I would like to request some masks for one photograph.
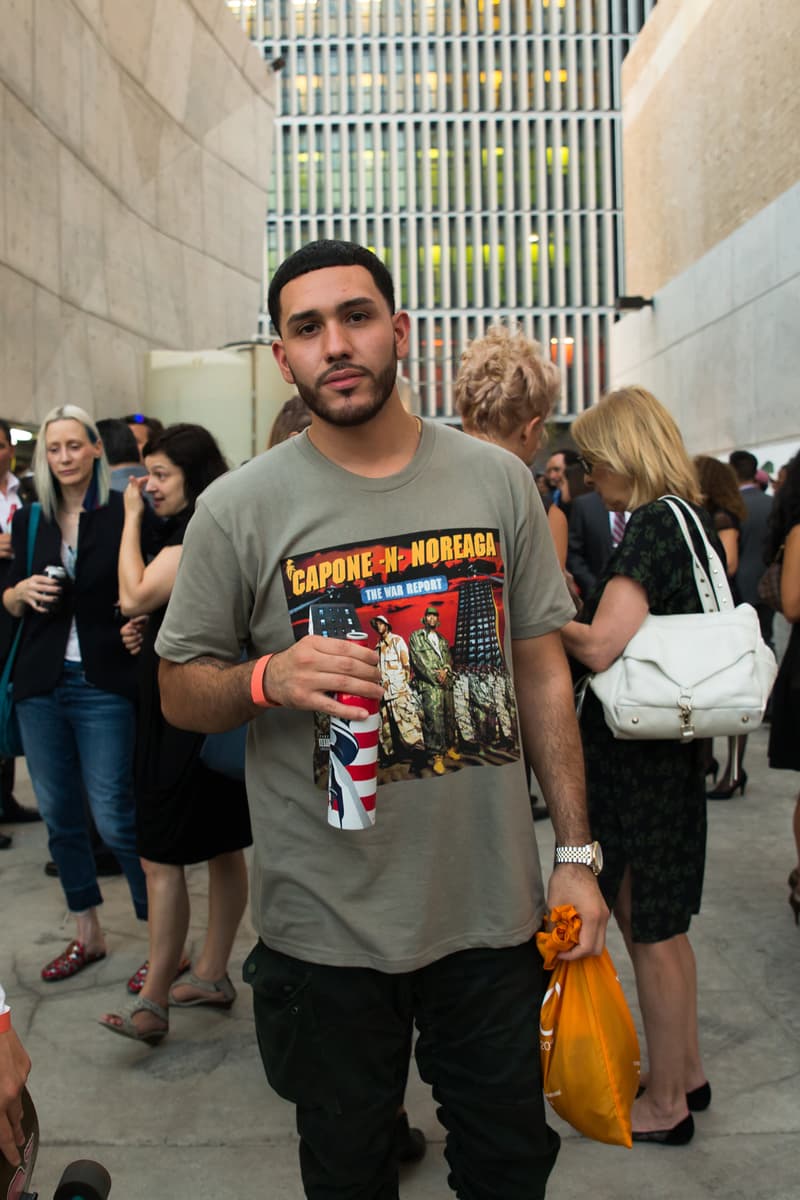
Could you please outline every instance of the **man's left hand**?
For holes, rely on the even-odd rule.
[[[556,906],[572,904],[582,920],[578,945],[568,952],[558,956],[560,960],[567,961],[601,953],[605,944],[605,935],[609,912],[600,890],[595,876],[589,868],[575,864],[560,864],[555,867],[549,880],[547,902],[550,911]]]

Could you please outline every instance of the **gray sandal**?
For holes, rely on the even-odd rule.
[[[117,1025],[101,1019],[97,1020],[99,1024],[112,1032],[139,1042],[145,1043],[149,1045],[158,1045],[169,1032],[169,1016],[167,1008],[141,995],[128,1004],[117,1014],[112,1014],[121,1017],[121,1024]],[[142,1011],[148,1011],[166,1023],[164,1028],[142,1033],[133,1021],[133,1016]]]
[[[174,983],[169,993],[170,1005],[178,1007],[188,1007],[203,1006],[228,1010],[233,1004],[236,998],[236,990],[227,974],[217,981],[213,981],[200,978],[192,972],[190,972]],[[205,995],[186,1000],[177,999],[174,994],[175,987],[184,987],[185,985],[206,994]],[[223,999],[213,999],[219,995]]]

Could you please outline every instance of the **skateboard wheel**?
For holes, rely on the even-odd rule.
[[[102,1165],[91,1160],[77,1160],[67,1166],[62,1175],[53,1200],[107,1200],[111,1187],[111,1177]]]

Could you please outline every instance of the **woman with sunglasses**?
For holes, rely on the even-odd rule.
[[[599,881],[605,900],[614,913],[632,959],[647,1044],[649,1070],[645,1088],[632,1107],[633,1140],[685,1145],[694,1134],[691,1112],[706,1108],[711,1096],[699,1049],[695,958],[687,935],[691,918],[700,908],[705,860],[706,814],[702,746],[697,742],[616,740],[606,725],[601,704],[588,689],[581,717],[591,833],[603,845],[604,865]],[[674,494],[694,507],[717,551],[722,550],[709,519],[699,507],[701,498],[696,475],[673,418],[650,393],[636,386],[611,393],[576,419],[571,429],[590,483],[610,512],[631,512],[626,530],[578,619],[566,625],[561,634],[568,652],[584,671],[601,672],[616,659],[648,615],[701,612],[690,553],[669,506],[658,497]]]

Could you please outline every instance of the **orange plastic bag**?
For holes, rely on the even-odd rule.
[[[639,1045],[633,1021],[609,952],[564,963],[555,956],[577,945],[581,921],[573,905],[555,907],[548,918],[553,929],[537,934],[537,944],[547,970],[553,971],[540,1013],[540,1048],[545,1096],[555,1112],[585,1136],[606,1143],[631,1146],[631,1107],[639,1085]]]

